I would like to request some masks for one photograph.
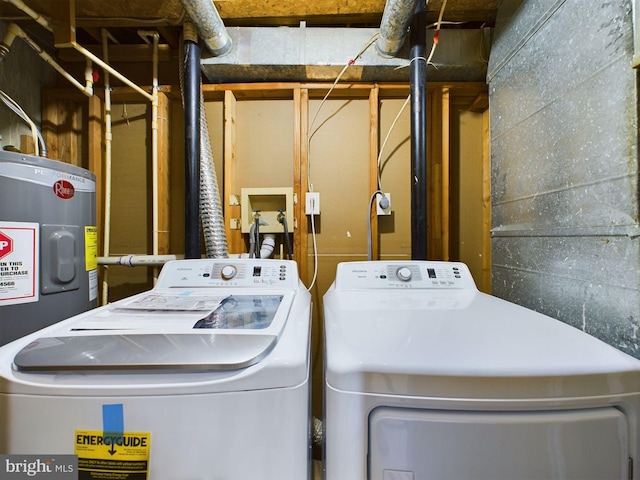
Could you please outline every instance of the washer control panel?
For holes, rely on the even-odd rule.
[[[293,261],[287,260],[259,259],[194,259],[170,261],[165,264],[158,279],[157,287],[161,288],[208,287],[273,287],[296,288],[298,284],[297,264]]]
[[[397,262],[374,261],[370,262],[346,262],[338,265],[336,280],[336,289],[342,290],[349,289],[409,288],[416,289],[437,289],[476,290],[476,285],[466,265],[458,262],[417,261]]]

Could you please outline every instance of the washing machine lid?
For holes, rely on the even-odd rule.
[[[281,333],[293,300],[292,292],[258,294],[246,292],[235,295],[183,290],[173,292],[151,291],[88,313],[49,330],[49,335],[34,338],[15,355],[14,364],[18,371],[111,370],[185,370],[228,370],[244,368],[260,362],[274,347]]]
[[[338,390],[396,395],[460,398],[527,398],[605,395],[640,391],[640,361],[569,325],[528,309],[476,291],[380,290],[337,291],[333,288],[324,297],[327,385]]]
[[[260,362],[274,347],[277,337],[273,335],[218,335],[210,333],[206,334],[139,334],[97,335],[90,335],[38,338],[20,351],[14,358],[14,364],[19,371],[110,370],[147,370],[151,369],[192,370],[228,370],[244,368]]]

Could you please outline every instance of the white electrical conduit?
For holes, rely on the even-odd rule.
[[[137,85],[89,51],[75,42],[71,42],[71,46],[77,51],[105,70],[109,72],[124,83],[149,100],[153,101],[152,95],[147,92]],[[20,9],[36,21],[42,26],[50,31],[53,31],[47,20],[39,14],[30,8],[21,0],[5,0]]]
[[[159,208],[158,199],[159,195],[158,162],[158,53],[159,33],[152,31],[139,31],[138,34],[148,43],[148,37],[153,38],[153,65],[151,126],[152,134],[152,185],[153,225],[152,256],[159,257]],[[110,244],[109,240],[111,215],[110,216],[111,198],[111,142],[112,138],[111,125],[111,103],[109,79],[109,72],[105,70],[105,121],[106,125],[105,132],[106,139],[105,184],[105,202],[104,259],[109,257]],[[103,298],[102,305],[108,304],[108,268],[105,268],[103,274],[103,289],[102,294]],[[108,63],[107,31],[103,28],[103,56]],[[148,263],[136,263],[142,265],[155,266],[162,265],[162,263]],[[113,263],[103,262],[102,265],[124,265],[118,262]],[[157,271],[154,275],[154,282],[157,278]]]
[[[144,39],[150,37],[153,39],[153,55],[152,59],[153,63],[152,100],[151,126],[152,138],[152,194],[153,198],[152,203],[153,207],[152,217],[153,229],[153,239],[152,243],[153,255],[159,255],[159,203],[158,205],[159,193],[158,164],[158,66],[158,53],[159,33],[152,31],[138,31],[138,34]]]
[[[125,256],[102,257],[98,257],[98,265],[118,265],[131,267],[138,266],[161,266],[165,263],[177,259],[177,255],[123,255]]]
[[[89,97],[93,95],[93,83],[90,70],[88,76],[85,74],[86,85],[83,85],[67,72],[45,51],[18,26],[14,23],[10,23],[7,28],[4,39],[0,45],[0,56],[4,57],[9,53],[9,49],[16,37],[21,39],[41,57],[44,61],[50,65],[61,75],[69,81],[83,93]]]
[[[45,157],[47,156],[47,151],[45,143],[41,133],[38,129],[35,124],[24,111],[17,102],[16,102],[8,95],[4,91],[0,90],[0,99],[4,104],[24,121],[28,124],[31,130],[34,143],[35,155]],[[41,145],[41,150],[39,151],[38,145]]]
[[[158,92],[158,77],[157,73],[158,55],[158,48],[159,34],[153,32],[153,42],[154,46],[153,57],[153,86],[151,94],[147,92],[137,85],[89,51],[74,41],[70,44],[74,49],[99,66],[105,71],[113,75],[134,90],[152,102],[152,156],[154,183],[153,202],[154,208],[153,221],[154,242],[153,250],[155,255],[158,250],[158,217],[157,204],[158,190],[157,185],[158,181],[157,176],[157,138],[158,130],[157,123],[158,101],[157,90]],[[20,9],[49,31],[53,30],[46,19],[26,5],[22,0],[5,0]],[[80,85],[79,88],[84,91],[84,87],[63,71],[60,73],[74,83]],[[86,75],[88,81],[90,73],[88,67]]]
[[[105,186],[104,224],[103,243],[103,254],[108,258],[110,254],[110,235],[111,213],[112,171],[111,173],[112,160],[111,150],[112,142],[111,100],[110,73],[106,71],[104,73],[104,78],[105,126],[105,170],[104,174]],[[106,305],[108,302],[108,267],[103,269],[102,282],[103,287],[102,292],[102,300],[101,305]],[[102,35],[103,58],[108,63],[108,43],[109,35],[107,29],[101,29]]]

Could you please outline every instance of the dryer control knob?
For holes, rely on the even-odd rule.
[[[398,278],[402,281],[407,281],[411,280],[412,274],[411,270],[407,267],[402,267],[397,270],[396,274]]]
[[[226,280],[230,280],[230,279],[234,278],[237,273],[237,268],[232,265],[227,265],[222,268],[221,273],[221,277]]]

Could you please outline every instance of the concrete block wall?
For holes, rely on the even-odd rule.
[[[631,0],[599,1],[567,0],[505,0],[500,4],[488,73],[490,102],[492,182],[492,292],[496,295],[549,315],[583,330],[640,359],[638,328],[640,320],[640,230],[638,222],[638,72],[632,68],[633,32]]]

